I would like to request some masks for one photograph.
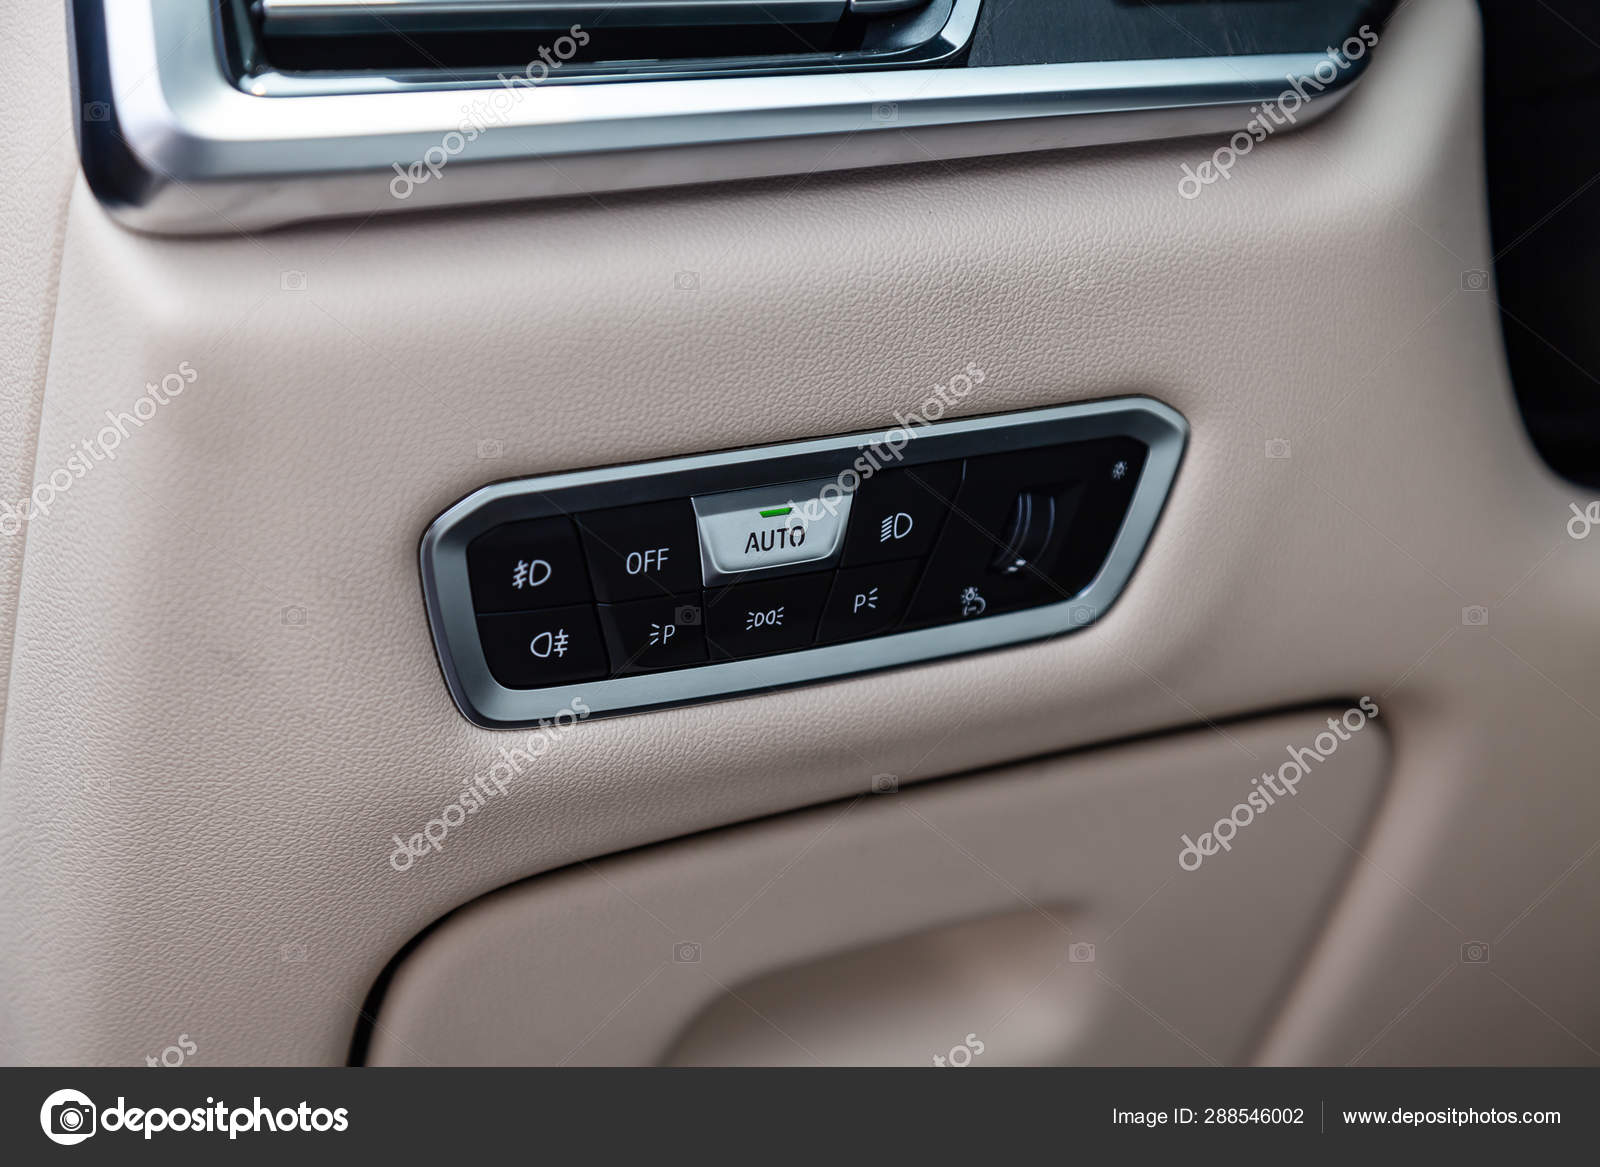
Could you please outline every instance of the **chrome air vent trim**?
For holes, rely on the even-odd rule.
[[[1249,120],[1248,106],[1274,97],[1327,58],[1317,53],[975,68],[915,69],[546,86],[523,93],[504,120],[452,155],[438,179],[407,184],[394,167],[416,164],[461,126],[470,98],[460,89],[265,97],[240,91],[225,71],[215,15],[209,0],[72,0],[80,150],[92,190],[121,222],[136,229],[172,235],[256,230],[312,219],[861,167],[1233,131]],[[1359,70],[1353,69],[1298,114],[1302,124],[1336,106]]]
[[[614,14],[641,24],[795,23],[838,20],[846,8],[846,0],[386,0],[376,4],[368,0],[258,0],[264,26],[268,31],[307,35],[332,35],[389,30],[404,32],[483,29],[495,31],[518,28],[563,29],[575,22],[591,22]]]
[[[573,62],[548,78],[547,84],[612,84],[650,80],[740,76],[813,74],[817,72],[882,70],[932,66],[947,63],[965,50],[976,26],[980,0],[926,0],[928,17],[937,18],[939,7],[948,8],[942,25],[928,39],[835,53],[801,53],[708,59],[609,61],[585,64]],[[254,95],[272,97],[389,92],[497,89],[504,70],[470,66],[422,71],[320,70],[309,72],[282,71],[261,63],[245,78],[235,77],[235,84]],[[482,95],[466,93],[463,102]]]
[[[799,53],[706,59],[613,60],[584,64],[574,61],[549,77],[547,84],[611,84],[649,80],[768,75],[800,75],[821,72],[899,69],[945,64],[965,51],[976,26],[981,0],[915,0],[919,6],[926,4],[925,18],[937,19],[940,8],[947,10],[941,26],[929,37],[902,44],[893,39],[879,46],[835,53]],[[323,70],[304,72],[283,71],[260,62],[246,78],[235,77],[235,84],[254,95],[272,97],[387,92],[495,89],[504,70],[469,66],[421,71]]]

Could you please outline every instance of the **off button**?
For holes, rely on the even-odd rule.
[[[693,512],[687,499],[585,513],[576,517],[598,600],[605,602],[661,597],[696,591],[700,585],[699,551]]]

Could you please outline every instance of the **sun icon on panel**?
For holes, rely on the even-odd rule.
[[[1128,465],[1126,461],[1119,461],[1114,464],[1111,474],[1114,480],[1120,480],[1124,478],[1128,469]]]

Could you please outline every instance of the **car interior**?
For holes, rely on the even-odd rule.
[[[0,1064],[86,1067],[1593,1066],[1600,1063],[1600,652],[1600,131],[1600,9],[1557,0],[0,0],[0,104],[14,166],[0,193]]]

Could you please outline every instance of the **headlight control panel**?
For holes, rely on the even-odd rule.
[[[1128,579],[1160,514],[1186,444],[1184,418],[1153,399],[1130,398],[511,481],[482,488],[447,510],[427,530],[420,549],[424,594],[436,648],[452,696],[467,719],[490,728],[536,725],[576,706],[596,715],[632,712],[811,682],[1049,637],[1102,618]]]

